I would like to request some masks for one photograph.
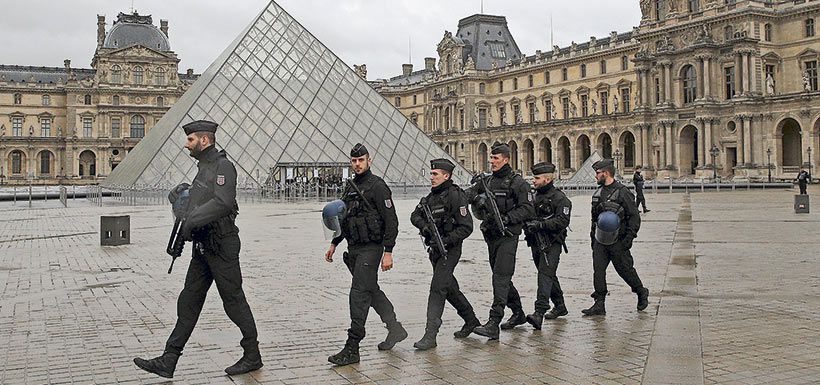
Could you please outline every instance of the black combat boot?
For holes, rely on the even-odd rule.
[[[508,321],[500,325],[500,329],[507,330],[512,329],[517,326],[523,324],[527,322],[526,317],[523,311],[513,313]]]
[[[395,344],[402,341],[408,337],[408,334],[399,321],[387,326],[388,330],[388,334],[383,342],[378,344],[378,350],[389,350],[393,348]]]
[[[338,353],[334,355],[328,357],[328,361],[338,366],[342,366],[360,362],[359,349],[359,343],[348,340],[345,345],[343,349]]]
[[[648,301],[649,291],[647,288],[643,287],[638,290],[637,295],[638,299],[637,306],[637,311],[641,311],[647,308],[648,304]]]
[[[436,338],[437,332],[428,330],[420,340],[414,343],[414,347],[419,350],[428,350],[437,347]]]
[[[469,336],[473,332],[475,328],[481,325],[479,320],[474,316],[470,320],[466,321],[462,328],[454,333],[454,338],[465,338]]]
[[[474,333],[482,336],[487,337],[491,340],[498,340],[500,332],[499,327],[499,320],[489,319],[486,324],[475,327],[473,331]]]
[[[535,312],[531,314],[526,316],[526,321],[533,326],[533,328],[537,330],[541,330],[543,318],[544,318],[544,314],[541,313],[537,311],[535,311]]]
[[[566,316],[568,313],[567,308],[566,310],[565,304],[560,304],[562,305],[557,305],[543,316],[546,319],[555,319],[561,316]]]
[[[606,315],[605,307],[605,303],[603,298],[599,299],[595,299],[594,304],[590,308],[581,310],[584,316]]]
[[[173,378],[173,374],[180,355],[178,354],[166,352],[161,356],[148,360],[141,358],[135,358],[134,363],[141,369],[165,378]]]
[[[263,365],[259,351],[257,350],[245,353],[242,358],[233,365],[225,369],[225,372],[229,375],[237,375],[246,373],[260,369]]]

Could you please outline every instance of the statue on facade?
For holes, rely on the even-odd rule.
[[[640,3],[640,7],[642,14],[642,19],[647,19],[651,18],[651,6],[652,0],[641,0]]]
[[[465,70],[474,70],[476,69],[475,65],[475,61],[473,60],[472,56],[468,56],[468,58],[465,65]]]
[[[613,107],[614,113],[618,113],[619,111],[619,100],[617,96],[618,95],[613,95]]]
[[[767,74],[766,80],[766,84],[767,94],[770,95],[774,95],[775,93],[775,87],[774,80],[771,74]]]
[[[552,120],[556,120],[557,118],[557,112],[555,108],[554,107],[551,111],[551,118]]]
[[[507,120],[506,111],[502,111],[500,115],[501,122],[500,122],[502,126],[506,125],[507,124]]]
[[[492,70],[496,71],[499,68],[497,63],[496,61],[492,61],[492,65],[491,66]]]
[[[523,123],[523,119],[521,111],[520,110],[516,112],[515,121],[516,119],[516,124],[521,124]]]
[[[678,11],[678,6],[677,4],[678,0],[667,0],[668,13],[670,14],[677,13]]]
[[[460,55],[454,59],[454,72],[457,73],[463,73],[463,60],[461,56]]]
[[[366,64],[358,65],[354,65],[354,70],[359,77],[365,80],[366,80],[367,76],[367,69]]]
[[[597,115],[597,101],[594,99],[593,99],[591,104],[592,110],[592,115]]]
[[[802,76],[804,90],[807,92],[813,91],[811,85],[808,71],[805,71]]]
[[[34,130],[33,125],[30,125],[29,134],[29,135],[31,138],[34,134]]]
[[[472,123],[473,129],[477,129],[478,128],[479,120],[479,109],[477,106],[474,108],[473,125]]]
[[[634,100],[633,105],[634,107],[638,107],[640,105],[639,101],[639,97],[638,93],[635,93],[634,96]]]
[[[0,137],[5,137],[6,133],[6,130],[5,125],[0,125]]]
[[[57,137],[60,138],[62,137],[62,130],[61,126],[58,126],[57,131]]]

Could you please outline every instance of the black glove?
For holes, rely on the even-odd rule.
[[[426,239],[430,238],[433,236],[434,232],[432,225],[428,224],[427,224],[420,229],[420,234]]]
[[[168,197],[169,201],[173,204],[178,198],[181,193],[186,190],[190,188],[190,184],[186,183],[182,183],[170,190]]]
[[[192,235],[193,229],[189,221],[185,221],[180,231],[180,235],[183,240],[186,241],[193,241]]]

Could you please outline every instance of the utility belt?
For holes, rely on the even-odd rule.
[[[375,213],[362,216],[358,216],[346,218],[344,227],[345,237],[350,243],[361,244],[372,242],[379,243],[383,242],[384,233],[383,232],[384,223],[379,214]]]
[[[230,214],[230,215],[223,217],[194,230],[192,234],[193,241],[200,241],[204,242],[209,240],[213,240],[213,238],[225,238],[225,237],[238,234],[239,230],[235,223],[236,214]]]

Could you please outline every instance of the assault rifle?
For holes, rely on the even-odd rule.
[[[183,251],[185,243],[182,232],[187,218],[187,214],[190,195],[187,189],[181,192],[176,200],[172,205],[173,212],[176,219],[170,236],[166,250],[166,253],[172,257],[172,260],[167,274],[171,274],[174,263],[177,258],[180,257]]]
[[[431,209],[424,198],[420,205],[424,214],[427,225],[432,229],[430,234],[431,252],[440,255],[446,262],[447,258],[447,251],[437,227]]]
[[[488,204],[489,214],[492,216],[493,220],[496,224],[497,228],[501,231],[502,235],[509,236],[513,235],[507,228],[507,227],[503,222],[502,217],[499,210],[495,195],[489,187],[487,180],[490,176],[483,176],[478,178],[479,179],[487,199],[486,200]]]

